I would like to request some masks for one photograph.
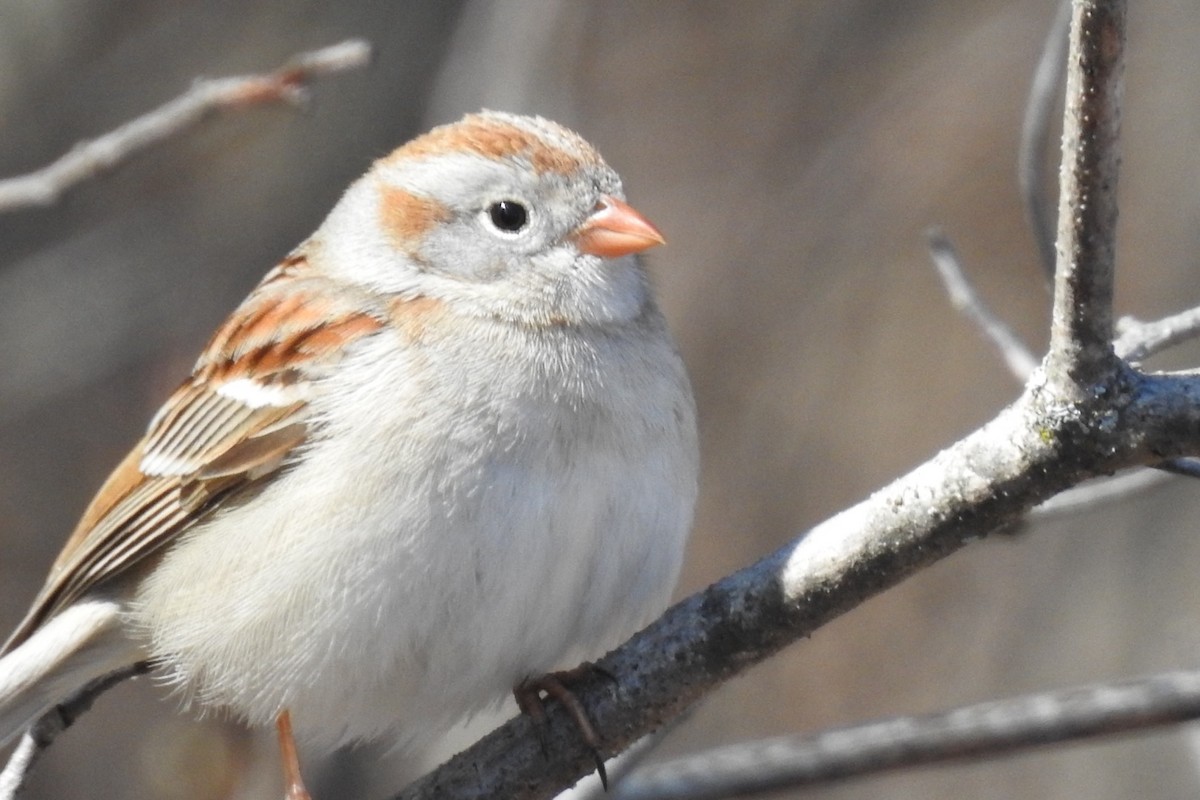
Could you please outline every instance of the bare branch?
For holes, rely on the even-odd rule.
[[[43,748],[39,748],[33,734],[27,731],[21,738],[17,746],[12,753],[6,767],[0,774],[0,800],[14,800],[23,788],[28,775]]]
[[[983,703],[938,714],[896,718],[802,736],[783,737],[720,748],[640,770],[616,786],[613,800],[709,800],[833,782],[849,778],[924,765],[982,759],[1057,743],[1072,742],[1164,726],[1200,718],[1200,671],[1168,673],[1111,684],[1098,684]]]
[[[148,665],[141,663],[121,669],[90,683],[40,718],[23,736],[0,776],[0,800],[14,800],[23,788],[27,775],[42,753],[51,745],[58,735],[70,727],[84,713],[90,709],[95,699],[106,691],[124,680],[147,672]]]
[[[601,754],[609,756],[681,712],[719,684],[920,569],[984,535],[1018,521],[1033,506],[1081,480],[1122,468],[1200,451],[1200,378],[1193,376],[1145,376],[1121,370],[1114,381],[1088,399],[1065,399],[1035,379],[1023,397],[992,421],[873,496],[811,530],[798,541],[674,606],[655,623],[597,663],[600,672],[617,676],[618,684],[599,678],[582,681],[575,692],[587,708],[602,743]],[[514,719],[403,792],[400,798],[548,798],[592,769],[591,757],[562,707],[549,706],[546,735],[540,738],[527,718]]]
[[[1118,337],[1115,343],[1116,354],[1120,357],[1135,362],[1142,361],[1160,352],[1194,338],[1200,335],[1200,306],[1153,322],[1142,322],[1131,317],[1125,317],[1118,321]]]
[[[1117,204],[1118,146],[1125,32],[1125,4],[1120,0],[1075,0],[1073,6],[1064,131],[1058,230],[1058,253],[1049,354],[1046,361],[1047,377],[1080,394],[1117,368],[1112,353],[1112,300]]]
[[[299,55],[272,73],[211,80],[199,80],[184,94],[96,139],[80,143],[52,164],[33,173],[0,181],[0,213],[27,207],[50,205],[76,185],[113,169],[135,153],[167,139],[193,125],[214,112],[279,102],[297,104],[304,102],[308,83],[327,75],[362,67],[370,60],[370,46],[362,40],[349,40],[339,44]]]
[[[1066,67],[1071,4],[1068,0],[1062,0],[1047,35],[1031,85],[1022,127],[1018,156],[1018,179],[1027,217],[1042,265],[1048,279],[1053,280],[1056,259],[1054,222],[1051,199],[1047,195],[1048,182],[1046,172],[1051,126],[1061,107],[1061,88]]]
[[[1018,338],[1006,324],[988,308],[964,273],[957,252],[948,238],[939,229],[932,229],[926,232],[931,256],[946,289],[953,306],[975,323],[983,334],[999,351],[1012,374],[1021,382],[1026,381],[1037,367],[1038,359]]]

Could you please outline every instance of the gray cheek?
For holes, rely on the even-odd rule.
[[[493,283],[502,279],[512,271],[503,256],[494,254],[488,259],[480,263],[471,275],[471,279],[483,283]]]
[[[467,281],[490,281],[500,266],[497,249],[492,241],[483,239],[477,226],[470,222],[443,226],[430,232],[419,252],[419,258],[425,270],[447,277]]]

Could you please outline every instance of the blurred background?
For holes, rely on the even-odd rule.
[[[373,67],[318,83],[309,112],[264,108],[218,117],[48,207],[0,216],[0,630],[15,626],[84,504],[190,365],[213,328],[268,268],[314,228],[345,186],[377,158],[422,129],[481,107],[541,113],[582,131],[624,176],[628,193],[671,242],[648,259],[698,394],[705,468],[697,521],[680,595],[750,562],[875,489],[987,420],[1020,391],[991,347],[950,308],[927,255],[922,231],[936,223],[953,239],[982,294],[1037,351],[1046,341],[1048,297],[1018,200],[1014,162],[1027,86],[1055,5],[1047,0],[807,0],[803,2],[353,2],[0,0],[0,176],[22,173],[176,95],[194,78],[272,69],[295,52],[365,35],[378,51]],[[717,744],[1196,664],[1199,487],[1181,480],[1116,505],[983,540],[863,606],[717,692],[659,751],[663,757]],[[1200,73],[1200,3],[1136,3],[1129,20],[1117,298],[1119,311],[1151,319],[1200,302],[1195,270],[1200,243],[1200,109],[1193,78]],[[33,776],[29,798],[276,798],[279,788],[272,737],[180,715],[150,680],[115,689],[54,746]],[[820,798],[1172,798],[1198,791],[1200,772],[1182,730],[986,763],[920,771],[805,793]],[[366,749],[311,764],[316,797],[385,797],[415,767]],[[1194,349],[1163,363],[1197,363]]]

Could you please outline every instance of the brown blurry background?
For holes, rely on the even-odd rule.
[[[1036,349],[1045,343],[1047,297],[1017,197],[1014,161],[1026,89],[1054,4],[1045,0],[808,0],[804,2],[352,2],[0,0],[0,174],[19,174],[173,96],[195,78],[269,69],[296,51],[364,35],[378,48],[374,67],[319,83],[308,114],[273,107],[218,118],[74,193],[55,207],[0,216],[0,630],[14,626],[87,499],[185,371],[211,330],[271,264],[314,228],[345,186],[374,159],[423,128],[482,106],[546,114],[582,131],[624,176],[629,194],[671,241],[649,260],[699,396],[705,465],[698,519],[680,592],[690,592],[759,556],[898,475],[989,418],[1019,390],[989,346],[948,305],[925,250],[922,230],[937,223],[953,238],[982,293]],[[981,542],[858,609],[720,691],[664,745],[664,753],[1192,664],[1200,641],[1196,485],[1180,481],[1121,504]],[[1196,273],[1200,220],[1200,3],[1135,3],[1130,17],[1117,307],[1148,319],[1200,302]],[[203,798],[279,796],[271,738],[179,715],[148,680],[118,688],[55,745],[35,773],[29,798]],[[809,792],[807,798],[1171,798],[1197,792],[1200,776],[1187,737],[1180,730],[978,765],[922,771]],[[399,786],[401,766],[364,751],[313,764],[318,797],[378,797]]]

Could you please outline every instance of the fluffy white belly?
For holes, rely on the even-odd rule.
[[[696,466],[693,411],[677,404],[682,369],[654,370],[641,361],[616,360],[620,370],[590,373],[588,354],[557,353],[552,366],[561,371],[552,394],[530,391],[529,367],[474,374],[455,387],[433,386],[442,372],[426,361],[390,361],[365,347],[360,368],[339,371],[355,384],[335,393],[371,408],[394,409],[368,428],[340,423],[357,417],[354,408],[324,408],[325,431],[342,426],[339,435],[317,437],[287,474],[263,490],[279,497],[226,510],[184,536],[141,587],[132,614],[168,678],[190,702],[231,711],[253,723],[270,723],[283,708],[290,709],[298,736],[327,745],[386,736],[403,746],[438,735],[464,716],[499,700],[522,678],[568,664],[563,659],[600,654],[662,609],[676,580],[695,494]],[[608,404],[614,385],[636,391],[637,409]]]

